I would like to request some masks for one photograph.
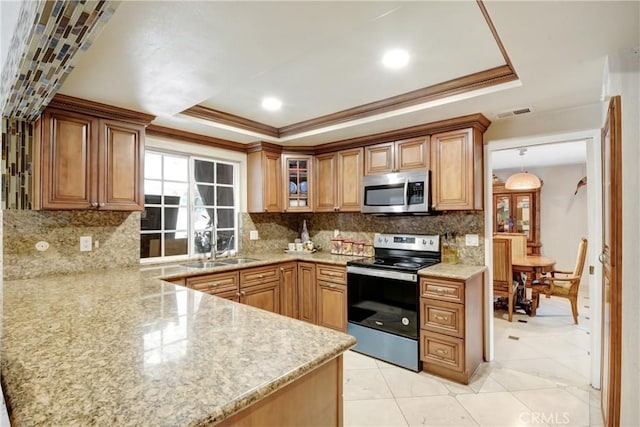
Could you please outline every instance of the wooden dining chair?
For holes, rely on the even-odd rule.
[[[586,259],[587,249],[588,244],[587,239],[583,237],[580,242],[575,266],[573,271],[553,270],[546,276],[542,276],[537,284],[534,282],[533,286],[538,290],[538,294],[536,304],[539,304],[539,294],[544,293],[547,297],[556,296],[569,299],[575,324],[578,324],[578,314],[577,301],[580,282]]]
[[[493,290],[494,296],[501,297],[506,297],[508,302],[508,321],[512,321],[514,307],[518,283],[513,280],[511,247],[512,243],[511,239],[499,237],[494,237],[493,242]]]
[[[525,257],[527,254],[527,238],[526,234],[522,233],[494,233],[494,237],[506,238],[512,241],[511,248],[512,258],[521,257]]]

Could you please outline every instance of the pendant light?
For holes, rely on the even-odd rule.
[[[506,190],[529,190],[536,189],[541,187],[541,182],[539,178],[534,174],[529,173],[526,171],[524,171],[523,162],[523,157],[527,150],[526,148],[519,149],[519,153],[521,160],[521,172],[513,174],[506,180],[505,185]]]

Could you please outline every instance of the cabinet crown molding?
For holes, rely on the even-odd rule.
[[[150,124],[155,118],[155,116],[135,111],[83,99],[66,95],[56,94],[47,107],[84,114],[95,116],[108,119],[119,120],[146,126]]]

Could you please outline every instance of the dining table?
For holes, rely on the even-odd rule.
[[[512,258],[512,272],[518,277],[523,276],[518,273],[524,273],[524,280],[520,281],[522,285],[523,291],[519,296],[516,304],[525,307],[525,310],[529,312],[530,316],[535,316],[539,299],[539,291],[536,286],[531,285],[534,280],[539,280],[541,276],[553,270],[555,266],[555,260],[551,258],[539,255],[527,255],[525,256],[517,256]]]

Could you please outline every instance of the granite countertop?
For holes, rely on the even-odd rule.
[[[441,263],[419,270],[419,275],[454,279],[467,280],[476,275],[484,272],[488,268],[485,266],[480,266],[461,264],[450,264]]]
[[[209,268],[194,268],[184,266],[194,261],[186,261],[179,263],[147,265],[142,268],[148,275],[167,278],[175,278],[234,270],[290,261],[306,261],[318,263],[323,263],[341,266],[346,266],[347,262],[359,257],[332,254],[323,252],[291,254],[280,252],[268,252],[257,254],[246,254],[241,257],[256,259],[255,262],[239,265],[218,266]],[[481,266],[461,264],[450,264],[441,263],[419,270],[418,274],[422,276],[426,275],[445,278],[466,280],[486,270],[486,266]]]
[[[15,425],[203,425],[225,419],[335,357],[355,344],[355,339],[348,335],[198,292],[160,280],[156,276],[163,271],[134,268],[127,270],[109,270],[83,274],[10,281],[4,281],[4,297],[2,359],[2,377],[5,396]]]

